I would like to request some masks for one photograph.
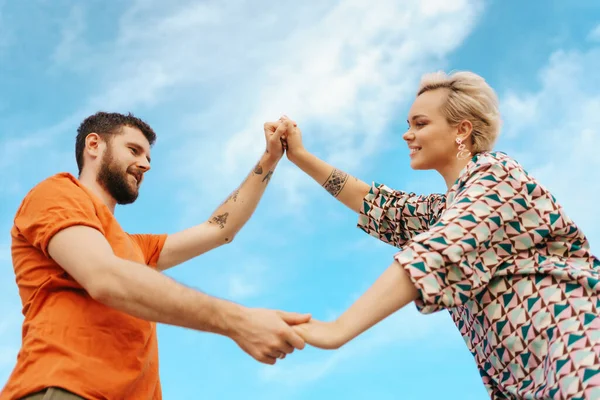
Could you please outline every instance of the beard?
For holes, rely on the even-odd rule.
[[[118,164],[114,160],[110,146],[109,146],[104,154],[97,178],[97,182],[114,198],[118,205],[132,204],[137,198],[139,194],[139,189],[138,184],[131,184],[127,170],[122,170]]]

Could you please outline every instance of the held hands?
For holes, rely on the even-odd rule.
[[[290,119],[286,116],[282,116],[277,122],[268,122],[264,124],[265,137],[267,142],[267,153],[271,154],[277,161],[283,156],[284,150],[287,154],[288,159],[292,160],[294,156],[304,151],[305,151],[302,141],[302,135],[301,131],[298,127],[296,122]]]
[[[288,130],[287,134],[284,138],[287,157],[292,161],[295,156],[305,151],[305,149],[302,140],[302,133],[296,122],[292,121],[293,125],[292,129]],[[280,120],[285,121],[290,121],[288,117],[285,116]]]
[[[305,346],[305,341],[291,327],[310,321],[311,315],[264,309],[257,309],[251,308],[239,315],[229,336],[247,353],[259,362],[273,365],[278,358],[283,359],[287,354],[291,354],[296,349],[302,350]]]
[[[302,350],[308,344],[321,349],[337,349],[347,342],[341,325],[337,322],[324,322],[312,319],[310,314],[303,314],[274,310],[254,308],[245,308],[243,312],[237,315],[231,326],[228,336],[236,342],[240,348],[259,362],[272,365],[276,363],[277,359],[283,359],[297,349]]]
[[[287,136],[295,127],[295,123],[287,118],[283,117],[278,121],[274,122],[266,122],[264,125],[264,130],[266,142],[266,151],[274,160],[279,161],[282,157],[287,145],[286,140]]]
[[[305,323],[293,326],[293,330],[300,335],[307,344],[317,348],[330,350],[339,348],[347,342],[347,340],[344,336],[344,332],[341,325],[337,321],[331,322],[324,322],[313,319]]]

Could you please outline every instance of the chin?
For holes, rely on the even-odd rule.
[[[425,170],[432,169],[428,167],[426,163],[424,163],[417,159],[411,159],[410,162],[410,167],[414,170]]]

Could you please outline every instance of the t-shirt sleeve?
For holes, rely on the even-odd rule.
[[[158,261],[168,235],[166,234],[130,234],[130,236],[137,244],[141,249],[145,259],[145,264],[154,268],[156,267]]]
[[[420,312],[429,313],[461,305],[474,298],[485,288],[505,261],[512,256],[513,250],[520,251],[533,246],[533,242],[527,240],[528,234],[521,221],[521,216],[526,213],[530,201],[526,186],[526,177],[523,171],[508,168],[499,162],[480,166],[475,169],[441,217],[429,230],[415,237],[394,257],[408,273],[419,294],[416,305]]]
[[[14,221],[15,228],[31,245],[43,252],[46,257],[50,258],[48,251],[48,245],[53,236],[60,231],[66,228],[77,225],[87,226],[98,230],[104,234],[103,229],[92,201],[81,188],[69,181],[49,180],[39,184],[28,193],[17,212]]]
[[[363,200],[363,205],[359,215],[357,226],[365,232],[389,244],[399,247],[403,246],[408,240],[421,233],[426,231],[437,218],[441,207],[445,202],[445,196],[440,194],[424,195],[418,195],[401,191],[393,190],[382,184],[373,183],[369,192]]]

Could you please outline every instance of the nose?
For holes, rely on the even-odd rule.
[[[146,172],[150,170],[151,168],[150,163],[146,158],[142,158],[138,164],[138,168],[144,172]]]
[[[403,134],[402,138],[407,142],[414,140],[414,133],[409,129]]]

